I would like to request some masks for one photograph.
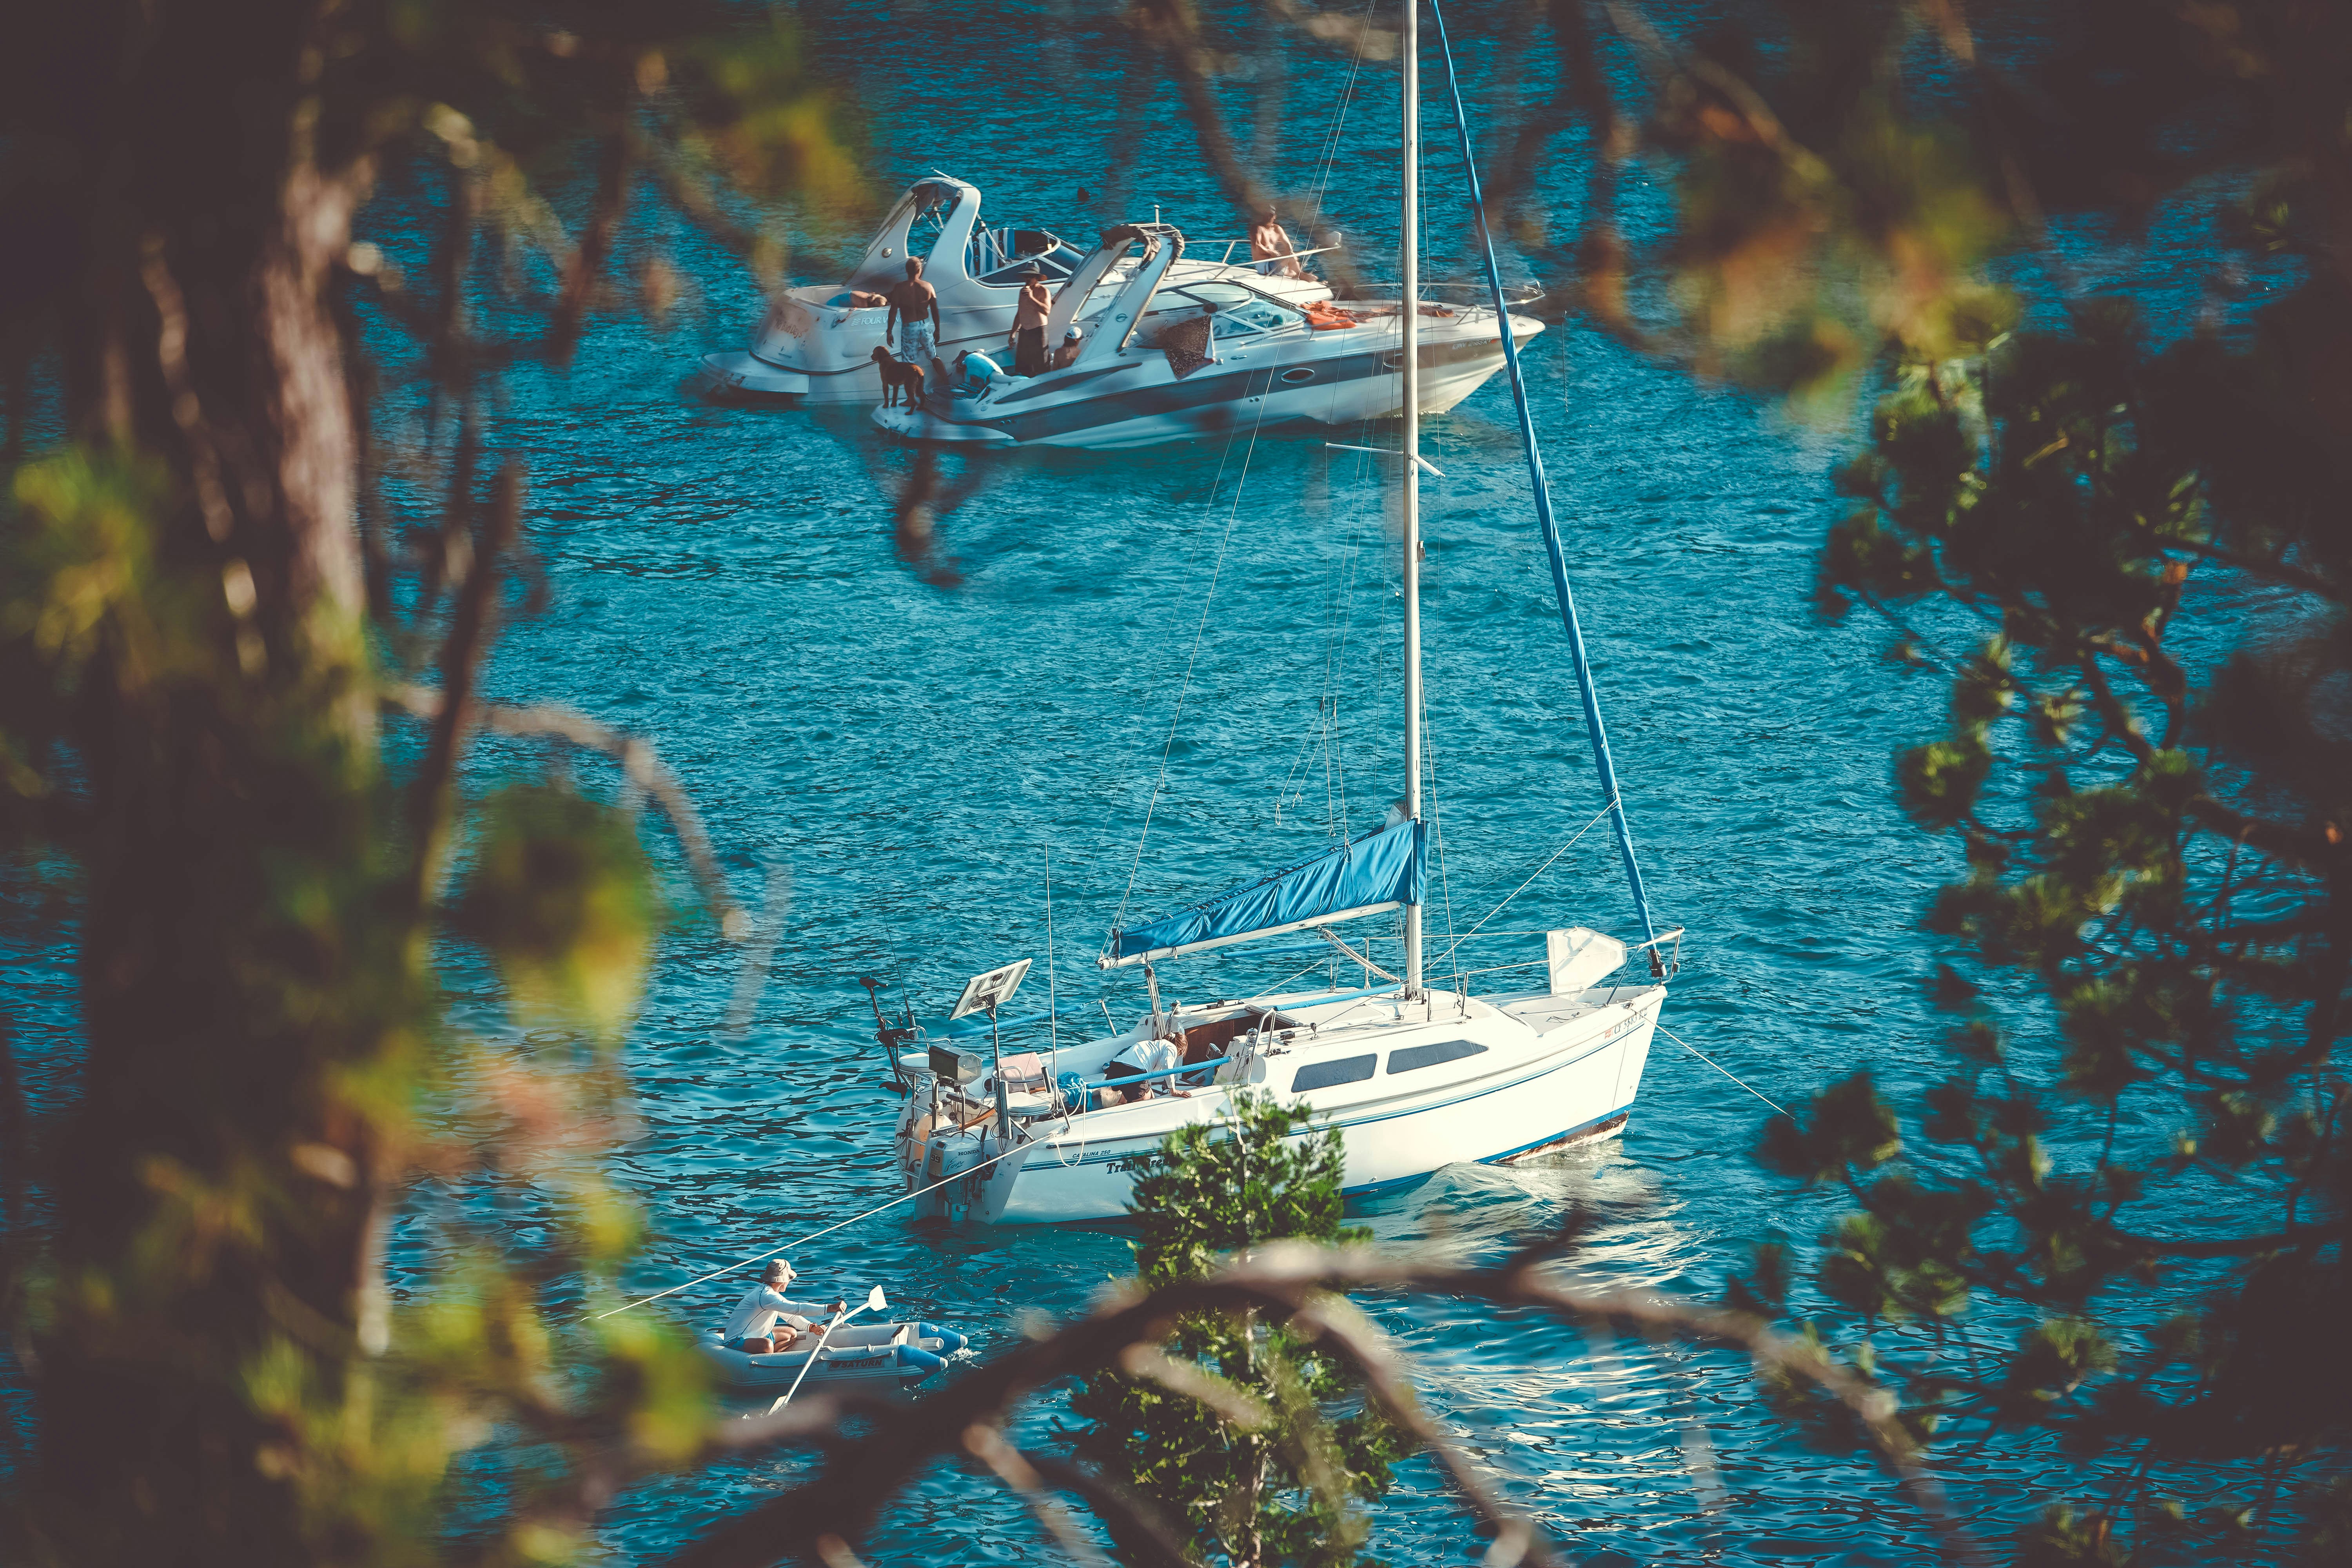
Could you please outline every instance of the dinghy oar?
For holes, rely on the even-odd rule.
[[[785,1394],[775,1400],[767,1414],[772,1415],[785,1407],[822,1353],[832,1331],[848,1316],[861,1310],[880,1311],[887,1306],[883,1289],[877,1285],[872,1288],[865,1303],[857,1308],[846,1309],[835,1314],[825,1329]]]

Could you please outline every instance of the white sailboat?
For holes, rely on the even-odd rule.
[[[905,1187],[926,1214],[1004,1224],[1104,1220],[1125,1213],[1133,1177],[1175,1128],[1217,1119],[1234,1095],[1247,1090],[1307,1108],[1344,1132],[1344,1191],[1357,1195],[1412,1184],[1450,1163],[1504,1161],[1612,1132],[1624,1125],[1641,1080],[1682,931],[1655,929],[1640,875],[1559,549],[1512,334],[1501,336],[1605,803],[1643,934],[1630,943],[1582,927],[1550,932],[1543,989],[1493,997],[1431,988],[1424,972],[1423,900],[1429,837],[1422,804],[1418,311],[1400,314],[1402,508],[1403,796],[1400,819],[1373,833],[1150,922],[1113,930],[1099,961],[1104,967],[1143,966],[1151,1009],[1129,1029],[1056,1053],[1050,1064],[962,1052],[945,1043],[899,1058],[914,1083],[896,1127],[896,1152]],[[1163,1001],[1159,966],[1225,946],[1312,929],[1385,984],[1185,1005]],[[1403,32],[1404,300],[1417,300],[1417,4],[1407,0]],[[1403,974],[1391,975],[1344,943],[1331,926],[1397,911],[1403,917]],[[965,1004],[993,1008],[1018,982],[1024,963],[975,979]],[[1178,1059],[1147,1071],[1122,1064],[1139,1047]],[[1634,952],[1647,955],[1649,979],[1610,983]],[[1506,308],[1489,246],[1487,273],[1498,313]]]

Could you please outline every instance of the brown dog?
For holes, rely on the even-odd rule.
[[[893,406],[902,399],[909,408],[919,403],[924,390],[925,372],[921,365],[897,359],[887,347],[877,345],[873,352],[872,359],[879,366],[884,388],[883,408]]]

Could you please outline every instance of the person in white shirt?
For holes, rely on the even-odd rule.
[[[1182,1064],[1182,1054],[1174,1043],[1166,1039],[1149,1039],[1132,1045],[1114,1058],[1106,1067],[1105,1077],[1110,1080],[1175,1068]],[[1168,1080],[1162,1079],[1124,1090],[1124,1100],[1131,1103],[1152,1095],[1168,1092]]]
[[[835,1301],[830,1309],[818,1304],[795,1302],[782,1293],[795,1274],[788,1263],[781,1258],[770,1261],[763,1272],[762,1283],[751,1289],[737,1303],[722,1334],[724,1346],[751,1354],[771,1353],[786,1349],[799,1333],[809,1330],[813,1317],[839,1312],[846,1303]],[[785,1325],[782,1332],[776,1331],[779,1323]]]

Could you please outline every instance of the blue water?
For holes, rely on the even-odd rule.
[[[652,739],[697,801],[741,901],[783,919],[774,962],[742,1030],[724,1029],[742,959],[701,922],[669,937],[625,1058],[640,1124],[613,1166],[646,1210],[652,1240],[630,1280],[653,1290],[887,1199],[891,1114],[857,977],[877,974],[936,1016],[968,973],[1034,955],[1024,1003],[1054,1000],[1071,1028],[1141,1006],[1139,976],[1102,977],[1090,960],[1119,908],[1150,912],[1375,824],[1400,788],[1396,521],[1381,461],[1277,431],[1135,454],[953,454],[930,466],[849,411],[710,405],[684,384],[700,353],[738,346],[761,301],[741,271],[677,226],[641,214],[622,260],[668,254],[691,285],[679,321],[598,325],[570,371],[520,374],[499,437],[531,463],[529,542],[553,592],[549,611],[506,631],[487,677],[493,700],[565,701]],[[1939,723],[1940,678],[1887,659],[1885,626],[1817,621],[1808,589],[1851,425],[1811,426],[1572,326],[1553,326],[1528,357],[1568,547],[1631,815],[1660,917],[1691,931],[1665,1022],[1750,1088],[1661,1038],[1624,1136],[1538,1166],[1454,1168],[1363,1215],[1383,1243],[1489,1258],[1581,1203],[1599,1215],[1579,1268],[1607,1282],[1708,1297],[1762,1237],[1810,1237],[1840,1205],[1770,1182],[1748,1158],[1765,1110],[1863,1066],[1902,1092],[1940,1076],[1917,911],[1958,857],[1904,825],[1890,801],[1889,754]],[[1762,1415],[1742,1363],[1672,1346],[1589,1342],[1544,1321],[1438,1301],[1378,1314],[1414,1354],[1427,1405],[1523,1505],[1593,1562],[1908,1562],[1930,1537],[1887,1476],[1861,1457],[1807,1449]],[[1425,426],[1427,709],[1444,851],[1433,930],[1467,930],[1592,818],[1600,804],[1503,384]],[[855,88],[882,188],[938,164],[982,184],[993,218],[1043,221],[1070,234],[1157,204],[1197,236],[1236,232],[1165,91],[1111,135],[1118,27],[1048,6],[961,19],[942,47],[935,13],[864,12],[821,26],[823,68]],[[1075,1313],[1128,1258],[1116,1231],[950,1231],[885,1215],[797,1256],[812,1293],[854,1295],[878,1280],[906,1307],[1003,1346],[1020,1313]],[[991,1481],[940,1467],[859,1550],[874,1563],[1035,1562],[1038,1528]],[[810,1468],[774,1457],[640,1488],[610,1509],[600,1532],[621,1559],[655,1558]],[[1335,144],[1329,205],[1376,277],[1394,254],[1393,78],[1369,73]],[[1594,830],[1530,884],[1489,930],[1634,926],[1606,830]],[[19,926],[10,968],[47,1104],[70,1089],[68,924]],[[1474,1560],[1484,1549],[1425,1460],[1410,1462],[1377,1516],[1372,1550],[1397,1563]],[[1284,190],[1315,190],[1349,62],[1298,53],[1265,165]],[[1990,1532],[2010,1529],[2049,1476],[2035,1456],[1965,1466],[1954,1495]],[[1307,960],[1242,953],[1170,967],[1177,997],[1247,994]],[[429,1287],[439,1246],[422,1209],[400,1227],[399,1284]],[[398,255],[428,194],[382,200],[368,224]],[[1486,112],[1529,89],[1487,74],[1480,29],[1461,24]],[[1475,943],[1470,968],[1539,958],[1532,933]],[[803,277],[832,277],[842,237],[803,230]],[[1106,145],[1134,140],[1122,207],[1104,202]],[[744,1284],[740,1273],[677,1300],[698,1325]],[[487,982],[454,954],[460,1010],[491,1018]],[[1634,173],[1625,200],[1634,224],[1657,222],[1665,197]],[[485,746],[478,779],[532,765],[529,748]],[[1580,143],[1562,141],[1555,188],[1580,189]],[[1023,1416],[1026,1439],[1052,1443],[1050,1399]],[[1228,84],[1245,145],[1249,89]]]

